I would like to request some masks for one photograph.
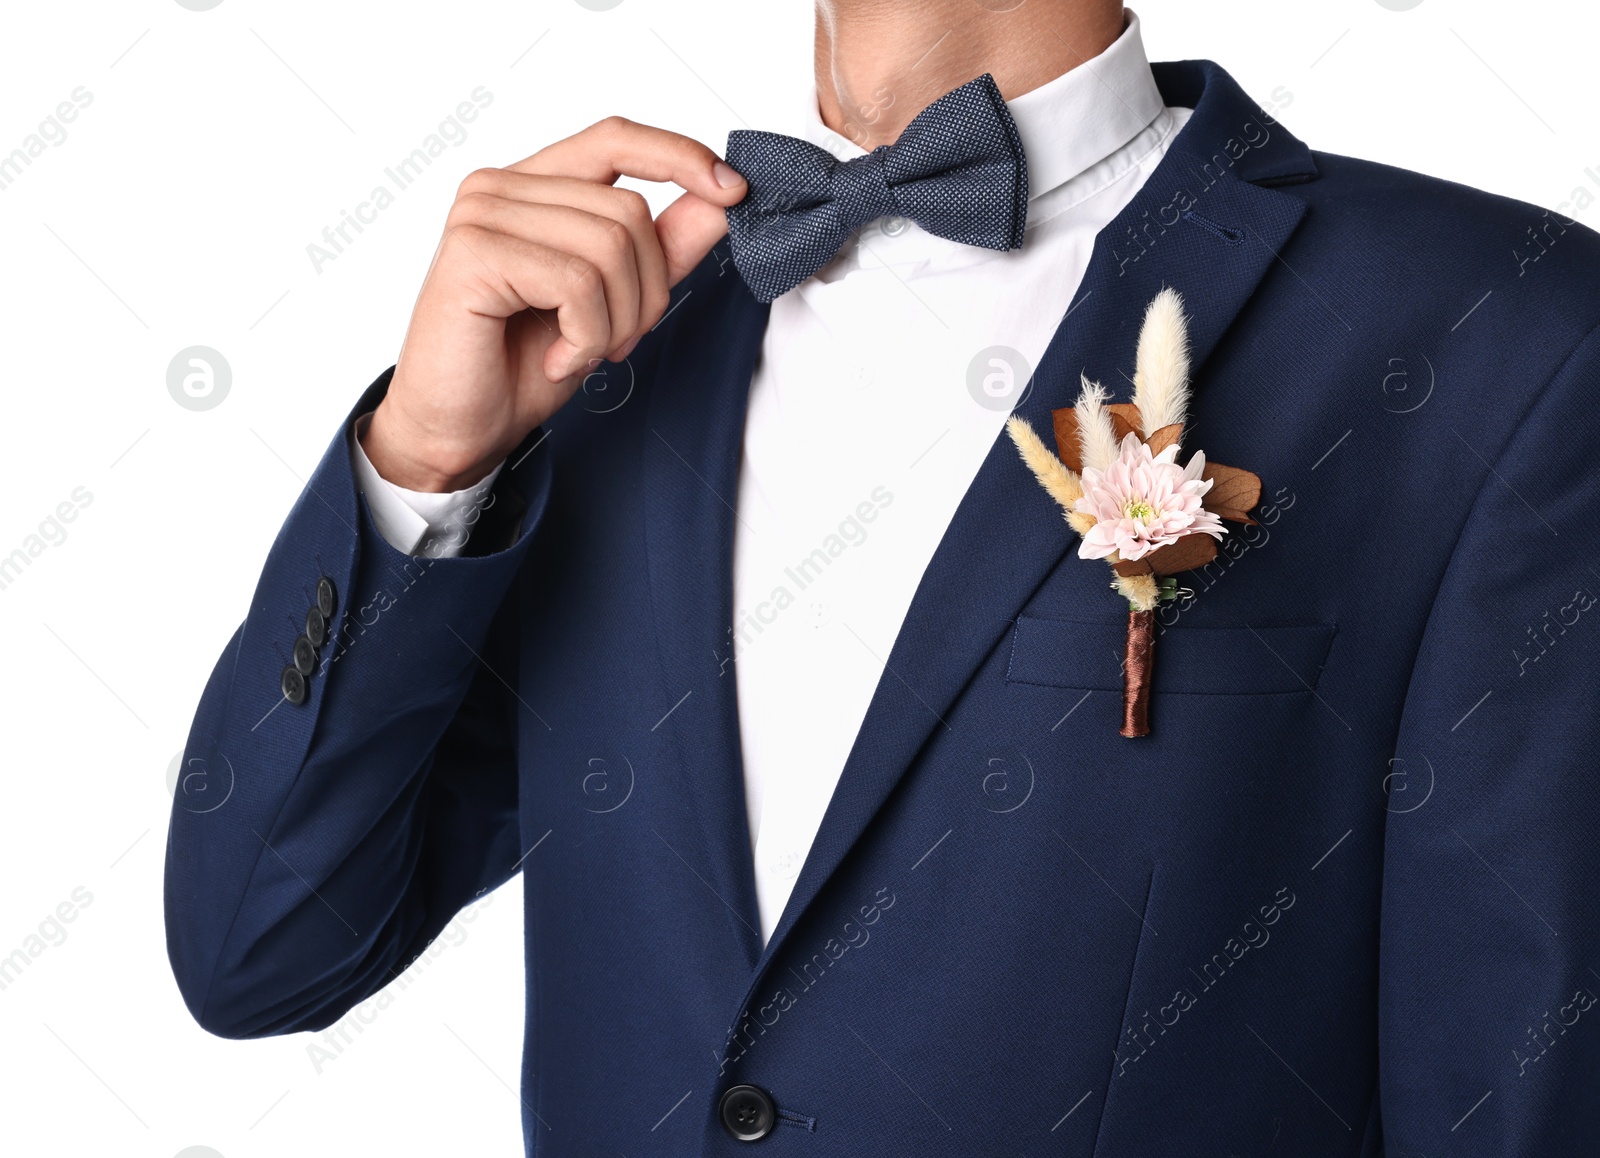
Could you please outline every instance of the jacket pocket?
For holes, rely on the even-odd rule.
[[[1220,627],[1171,626],[1158,631],[1154,646],[1155,694],[1262,695],[1314,691],[1336,630],[1332,624]],[[1123,685],[1122,665],[1126,636],[1126,621],[1071,621],[1024,616],[1017,617],[1006,679],[1010,682],[1076,689],[1120,691]]]

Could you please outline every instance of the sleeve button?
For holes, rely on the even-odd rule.
[[[309,639],[303,634],[295,638],[293,646],[293,666],[301,676],[310,676],[315,668],[317,660],[317,652]]]
[[[333,582],[328,576],[322,576],[318,581],[316,589],[316,606],[325,619],[331,619],[336,605],[336,590]]]
[[[326,639],[328,621],[319,608],[314,606],[308,609],[305,619],[305,635],[314,647],[320,647]]]
[[[281,674],[280,681],[283,696],[292,704],[299,705],[305,701],[307,693],[307,685],[305,677],[293,664],[284,666]]]

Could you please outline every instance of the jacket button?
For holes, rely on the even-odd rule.
[[[734,1139],[749,1142],[758,1141],[772,1132],[776,1122],[776,1107],[770,1096],[757,1086],[745,1084],[731,1087],[721,1096],[718,1109],[722,1124]]]
[[[292,704],[298,705],[305,701],[307,692],[307,684],[304,676],[293,664],[284,666],[281,674],[280,681],[283,696]]]
[[[316,606],[325,619],[331,619],[336,605],[336,590],[332,581],[327,575],[318,579],[316,590]]]
[[[317,653],[310,640],[304,635],[299,635],[293,642],[293,667],[303,676],[311,675],[316,665]]]
[[[326,639],[326,632],[328,621],[318,607],[314,606],[308,609],[305,619],[305,635],[314,647],[320,647]]]

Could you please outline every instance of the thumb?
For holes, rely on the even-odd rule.
[[[691,192],[686,192],[665,209],[655,221],[655,228],[666,260],[668,283],[674,286],[690,273],[729,230],[724,208],[708,201]]]

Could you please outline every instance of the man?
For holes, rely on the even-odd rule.
[[[992,1154],[1579,1155],[1600,1146],[1594,880],[1599,876],[1596,657],[1600,238],[1560,215],[1420,175],[1308,149],[1211,61],[1146,63],[1135,14],[1104,0],[990,10],[963,0],[818,0],[815,90],[801,132],[844,163],[779,137],[737,136],[742,175],[696,141],[615,118],[462,184],[397,362],[357,399],[271,549],[253,603],[207,685],[186,750],[194,784],[173,809],[166,891],[170,959],[189,1010],[211,1032],[236,1039],[324,1028],[398,974],[467,902],[523,873],[528,981],[522,1096],[528,1154]],[[1012,413],[1046,434],[1088,381],[1133,399],[1144,311],[1163,288],[1181,295],[1192,394],[1183,447],[1259,475],[1264,495],[1159,614],[1147,737],[1122,736],[1126,609],[1002,431]],[[686,192],[655,221],[618,175],[677,182]]]

